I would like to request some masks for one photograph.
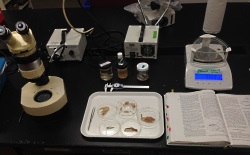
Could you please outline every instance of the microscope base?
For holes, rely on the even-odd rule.
[[[67,102],[67,98],[64,85],[63,79],[59,78],[60,77],[49,76],[50,82],[45,85],[41,86],[37,86],[36,84],[30,82],[25,85],[22,87],[21,98],[21,104],[25,112],[30,115],[35,116],[43,116],[51,114],[60,110]]]

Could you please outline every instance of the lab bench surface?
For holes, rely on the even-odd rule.
[[[99,79],[99,70],[91,65],[92,61],[97,61],[96,56],[91,56],[86,54],[81,62],[61,62],[50,64],[48,70],[48,75],[61,77],[64,81],[68,99],[67,105],[60,111],[50,116],[42,117],[33,117],[29,116],[23,112],[20,102],[20,97],[21,87],[27,82],[18,72],[9,76],[0,97],[0,146],[12,146],[17,150],[35,148],[38,150],[43,147],[49,149],[58,148],[66,151],[73,152],[94,150],[98,153],[125,153],[130,154],[138,151],[144,154],[162,154],[166,153],[175,154],[182,154],[187,153],[194,154],[198,154],[206,152],[206,154],[216,153],[225,154],[250,154],[250,149],[233,148],[229,149],[219,148],[189,147],[180,146],[176,147],[166,145],[166,138],[165,132],[160,138],[152,140],[142,139],[119,139],[87,138],[81,135],[80,128],[88,98],[93,93],[99,91],[104,91],[104,85],[107,83]],[[118,82],[131,85],[150,85],[150,90],[138,90],[142,91],[156,92],[163,95],[173,89],[177,92],[186,92],[195,90],[186,89],[184,85],[185,63],[185,45],[191,43],[202,34],[202,25],[205,12],[205,5],[201,4],[191,5],[184,5],[183,9],[176,16],[176,24],[165,28],[160,29],[159,46],[158,58],[156,60],[142,59],[128,59],[129,75],[127,79],[121,81],[115,76],[110,83]],[[250,45],[249,32],[250,22],[246,19],[250,14],[250,4],[244,3],[240,4],[229,4],[227,10],[224,21],[222,30],[217,36],[223,40],[232,47],[232,51],[228,57],[228,62],[231,68],[233,76],[233,89],[229,91],[225,91],[222,93],[239,94],[250,94],[250,73],[249,69],[250,65]],[[12,31],[16,21],[22,20],[26,22],[32,30],[37,41],[37,47],[44,48],[50,36],[55,28],[64,28],[68,26],[62,15],[62,10],[57,9],[9,11],[4,12],[6,20],[6,24]],[[88,10],[98,21],[105,29],[122,31],[125,35],[129,25],[139,25],[133,15],[120,8],[92,8]],[[87,29],[95,25],[82,9],[67,9],[68,16],[75,27],[83,27]],[[145,60],[150,66],[149,73],[150,79],[144,82],[138,81],[136,77],[136,64]],[[87,48],[95,47],[95,43],[90,43]],[[115,59],[115,55],[110,55],[106,59]],[[95,32],[101,32],[101,30],[97,25]],[[119,90],[120,91],[135,91],[129,89]]]

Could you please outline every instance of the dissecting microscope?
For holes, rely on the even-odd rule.
[[[62,108],[67,102],[67,98],[65,89],[63,79],[53,76],[47,76],[45,72],[45,68],[43,63],[36,48],[36,42],[31,29],[29,29],[28,25],[22,21],[18,21],[15,26],[17,31],[11,31],[4,26],[0,26],[0,39],[4,40],[7,44],[8,48],[17,64],[18,64],[19,70],[22,76],[29,81],[29,82],[22,87],[21,94],[21,104],[25,112],[30,115],[35,116],[43,116],[48,115],[54,113]]]

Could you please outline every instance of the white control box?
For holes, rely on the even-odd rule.
[[[72,29],[65,35],[65,42],[63,43],[65,46],[65,48],[59,61],[71,61],[75,60],[80,61],[82,60],[83,56],[87,43],[86,36],[77,32]],[[55,49],[56,49],[62,45],[62,33],[65,33],[61,31],[64,31],[68,29],[55,29],[48,42],[46,46],[48,52],[50,56],[53,54]],[[84,28],[77,28],[77,30],[83,32],[84,30]],[[63,48],[62,48],[58,50],[58,52],[62,52]]]
[[[125,57],[128,58],[142,58],[157,59],[158,40],[159,30],[159,26],[138,26],[130,25],[128,28],[128,29],[124,43]]]

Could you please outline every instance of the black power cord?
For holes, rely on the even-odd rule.
[[[93,21],[94,21],[99,28],[107,35],[110,37],[111,37],[109,33],[104,29],[94,17],[84,8],[80,0],[77,0],[79,5],[81,6],[81,7],[87,14],[92,20]],[[83,2],[84,5],[85,1],[85,0]]]
[[[88,50],[88,54],[92,56],[102,56],[104,60],[105,58],[105,52],[112,52],[116,54],[116,53],[121,51],[123,49],[123,45],[125,37],[125,35],[121,32],[116,30],[112,30],[108,31],[103,28],[98,22],[83,6],[80,0],[77,0],[82,9],[83,9],[92,20],[103,32],[95,35],[93,37],[92,34],[89,36],[87,37],[91,39],[91,40],[96,42],[97,46],[96,48],[92,48]],[[114,34],[117,34],[121,36],[120,38],[114,36]],[[96,41],[97,37],[98,38],[102,40],[97,42]],[[84,5],[85,0],[83,2]]]

